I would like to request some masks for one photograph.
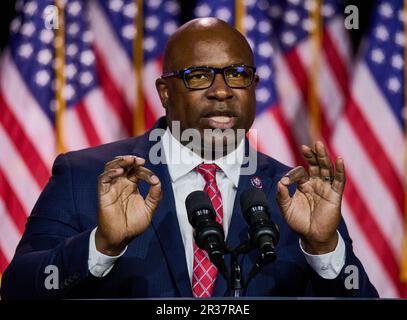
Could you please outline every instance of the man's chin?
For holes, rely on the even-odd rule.
[[[245,136],[245,129],[230,128],[222,129],[218,128],[214,129],[207,126],[202,126],[199,128],[186,128],[181,131],[182,133],[178,140],[184,145],[186,146],[196,153],[200,154],[211,155],[211,158],[223,156],[235,150]],[[177,130],[172,130],[172,135],[180,133],[179,129]]]
[[[245,134],[241,135],[231,129],[227,129],[231,131],[229,135],[226,130],[222,130],[222,134],[215,134],[211,136],[204,136],[203,143],[202,145],[205,152],[211,152],[215,153],[219,155],[225,155],[235,150],[240,143]]]

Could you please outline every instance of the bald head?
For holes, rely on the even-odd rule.
[[[217,43],[226,50],[239,48],[242,52],[242,56],[248,57],[253,65],[253,53],[245,37],[237,30],[225,22],[219,19],[210,17],[211,18],[198,18],[190,21],[181,26],[169,39],[166,46],[164,54],[164,72],[177,70],[190,66],[184,65],[184,56],[189,53],[194,54],[199,52],[200,54],[205,51],[206,44],[211,43]]]

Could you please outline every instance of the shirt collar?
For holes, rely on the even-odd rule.
[[[172,182],[174,182],[194,169],[198,165],[202,163],[215,163],[233,183],[236,188],[238,185],[241,165],[243,161],[244,153],[244,138],[240,143],[236,149],[224,157],[216,159],[215,161],[206,161],[188,148],[184,146],[172,135],[168,127],[162,137],[162,141],[167,165]]]

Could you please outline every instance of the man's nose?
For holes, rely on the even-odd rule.
[[[233,92],[231,88],[227,85],[222,75],[223,74],[216,74],[212,86],[207,89],[207,97],[210,99],[216,99],[221,101],[229,99],[233,97]]]

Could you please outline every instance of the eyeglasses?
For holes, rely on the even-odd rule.
[[[182,70],[164,73],[161,78],[175,77],[183,79],[185,86],[189,89],[206,89],[212,86],[215,78],[216,74],[222,74],[225,82],[230,88],[245,88],[251,85],[253,81],[256,70],[256,68],[252,66],[240,65],[233,65],[220,68],[205,66],[190,67]]]

